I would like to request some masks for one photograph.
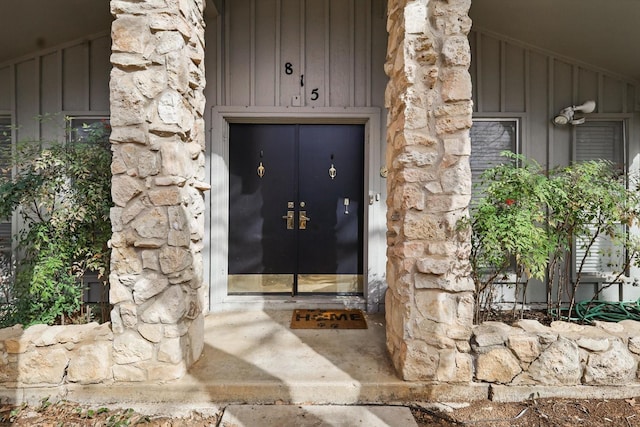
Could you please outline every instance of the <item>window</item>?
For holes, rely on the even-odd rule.
[[[68,122],[67,133],[68,140],[72,142],[93,142],[108,143],[108,139],[110,131],[109,119],[106,117],[89,116],[85,117],[70,117]]]
[[[0,178],[5,179],[10,178],[12,173],[11,168],[12,136],[11,118],[7,116],[0,116]],[[11,233],[12,229],[11,224],[11,218],[0,218],[0,251],[5,252],[10,251],[11,245]]]
[[[100,116],[75,116],[68,118],[67,125],[67,141],[74,143],[88,143],[109,145],[110,123],[108,117]],[[94,271],[87,271],[83,278],[84,290],[83,302],[88,303],[108,303],[109,284],[98,278],[98,274]]]
[[[472,175],[472,182],[474,185],[472,196],[472,200],[478,199],[483,191],[476,185],[480,180],[481,174],[486,170],[505,162],[504,156],[499,155],[504,151],[518,152],[519,119],[508,118],[504,119],[492,118],[473,119],[473,125],[470,131],[471,143],[471,149],[470,164]]]
[[[591,121],[575,127],[575,142],[574,157],[576,161],[603,160],[610,161],[619,168],[621,173],[626,173],[625,139],[624,134],[624,123],[620,121]],[[589,251],[582,270],[583,274],[602,276],[618,271],[623,264],[626,255],[622,249],[615,246],[608,236],[600,236]],[[579,264],[584,257],[585,251],[581,241],[577,241],[576,245],[574,266],[577,272]]]

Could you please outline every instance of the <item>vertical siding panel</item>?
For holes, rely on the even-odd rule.
[[[228,65],[230,70],[228,83],[229,87],[228,102],[232,105],[249,105],[251,100],[251,35],[252,31],[248,27],[249,18],[251,13],[251,0],[235,0],[231,2],[226,2],[227,11],[229,18],[229,26],[227,29],[229,48],[228,49]]]
[[[635,111],[636,93],[636,88],[635,86],[631,84],[627,84],[626,87],[626,102],[625,109],[626,107],[625,113],[627,112],[631,112]]]
[[[11,94],[12,90],[11,83],[11,72],[12,66],[7,66],[0,68],[0,110],[12,110],[12,98]]]
[[[32,59],[15,65],[15,116],[16,124],[20,125],[16,131],[16,140],[32,140],[38,138],[38,127],[35,118],[39,113],[37,101],[38,97],[37,72],[37,61]]]
[[[280,106],[281,80],[282,76],[281,45],[281,22],[282,10],[281,0],[276,0],[275,11],[275,58],[274,71],[275,81],[274,106]]]
[[[300,76],[298,92],[301,98],[300,103],[301,106],[306,106],[306,101],[304,97],[305,89],[304,90],[307,69],[306,64],[306,6],[307,0],[300,0],[300,14],[299,16],[300,30],[299,53],[300,57]]]
[[[573,104],[573,67],[568,63],[558,60],[554,60],[554,71],[553,75],[554,79],[554,113],[556,113],[563,108]]]
[[[507,80],[506,63],[506,42],[502,41],[499,44],[499,71],[500,69],[499,75],[499,110],[497,110],[501,112],[505,112],[506,96],[506,84]]]
[[[219,104],[219,91],[221,79],[220,72],[218,68],[218,58],[219,54],[218,41],[218,18],[207,20],[206,25],[207,25],[205,35],[206,53],[204,59],[204,64],[206,72],[207,82],[208,83],[205,88],[205,94],[207,102],[207,108]],[[209,114],[206,114],[204,119],[209,120]]]
[[[617,79],[605,76],[603,84],[603,88],[605,95],[603,106],[603,110],[597,110],[601,112],[612,113],[621,113],[623,110],[623,91],[624,89],[622,83]]]
[[[581,103],[587,100],[592,100],[596,101],[598,98],[598,78],[597,73],[580,67],[578,75],[578,88],[577,101]]]
[[[349,16],[349,2],[344,0],[330,0],[330,87],[329,89],[331,106],[349,106],[350,82],[350,73],[349,42],[350,38],[349,31],[350,27]]]
[[[324,83],[324,91],[323,89],[324,103],[325,107],[330,105],[331,75],[331,35],[331,0],[324,0],[325,36],[325,44]]]
[[[384,71],[384,64],[386,56],[387,43],[386,20],[386,0],[372,0],[371,17],[371,62],[367,65],[370,67],[371,81],[369,90],[370,92],[370,105],[384,107],[384,95],[388,79]],[[382,120],[382,125],[384,128],[384,120]],[[382,135],[386,135],[383,131]]]
[[[573,66],[564,62],[555,59],[554,63],[553,74],[554,79],[553,86],[553,108],[549,117],[549,120],[563,108],[572,105],[573,101]],[[565,165],[570,163],[572,155],[571,138],[571,126],[557,126],[549,125],[553,132],[553,142],[552,146],[553,162],[550,166]]]
[[[60,66],[61,55],[60,56],[57,52],[41,57],[41,79],[40,77],[41,91],[40,110],[42,114],[55,114],[59,113],[61,109],[62,97]],[[41,124],[42,136],[46,139],[55,137],[60,131],[60,120],[54,121],[46,121]]]
[[[324,19],[317,19],[324,16],[325,10],[324,2],[320,1],[309,1],[306,6],[305,45],[306,61],[305,84],[303,91],[305,104],[309,106],[323,106],[325,102],[326,91],[324,91],[325,65],[325,41],[326,29],[324,26]],[[312,100],[312,90],[318,89],[318,100]]]
[[[356,53],[355,44],[355,0],[348,0],[349,12],[348,16],[349,20],[349,59],[349,106],[355,106],[355,89],[356,85],[355,76],[355,57]]]
[[[89,102],[89,96],[88,89],[89,85],[88,78],[88,54],[85,43],[64,49],[62,57],[63,57],[63,87],[62,98],[63,102],[62,109],[69,111],[81,111],[88,110]]]
[[[371,2],[364,0],[354,0],[354,14],[353,49],[354,65],[352,82],[354,91],[354,106],[362,107],[367,106],[368,90],[370,83],[370,76],[367,64],[367,58],[371,56],[367,53],[370,51],[370,34],[369,29],[370,15],[370,11],[367,6]]]
[[[364,11],[363,13],[365,17],[365,27],[364,32],[365,36],[364,47],[365,56],[364,63],[365,72],[364,81],[365,101],[364,106],[371,107],[372,74],[372,8],[372,1],[364,1],[365,5]]]
[[[256,91],[256,0],[250,0],[250,5],[249,28],[248,28],[250,35],[250,85],[249,89],[250,93],[250,100],[249,104],[253,106],[255,105]]]
[[[525,54],[523,49],[506,43],[505,48],[505,65],[506,71],[505,75],[504,96],[505,102],[504,107],[506,112],[525,112],[525,66],[524,62]]]
[[[255,52],[255,104],[261,106],[269,106],[274,105],[275,95],[275,83],[278,77],[276,74],[276,59],[274,54],[276,51],[276,15],[277,9],[276,4],[276,0],[260,0],[256,2],[256,22],[255,41],[256,45]]]
[[[501,79],[500,52],[500,42],[494,38],[483,35],[481,40],[479,56],[482,58],[479,67],[480,86],[479,111],[486,112],[500,112],[500,107],[501,87],[500,83]]]
[[[111,65],[110,62],[110,56],[111,42],[110,37],[105,36],[91,41],[90,46],[91,47],[90,54],[90,110],[96,110],[109,111],[109,81]]]
[[[281,59],[280,70],[281,87],[280,102],[282,106],[287,106],[291,105],[292,96],[300,94],[300,76],[302,73],[301,64],[299,63],[300,53],[300,0],[282,0],[281,13]],[[289,75],[285,73],[285,63],[292,63],[293,74]]]
[[[548,158],[548,140],[549,118],[548,77],[548,66],[546,58],[542,55],[531,52],[529,55],[529,89],[530,97],[528,101],[528,111],[527,111],[529,138],[522,141],[523,145],[523,153],[538,161],[541,165],[546,166]]]

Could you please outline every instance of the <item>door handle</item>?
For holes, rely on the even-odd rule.
[[[306,216],[306,211],[300,211],[299,214],[299,229],[301,230],[305,230],[307,226],[307,221],[310,221],[310,218]]]
[[[281,217],[286,220],[286,225],[288,230],[290,230],[294,229],[294,211],[290,210],[288,212],[287,210],[287,215]]]

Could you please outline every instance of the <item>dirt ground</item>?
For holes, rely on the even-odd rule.
[[[455,408],[445,405],[414,405],[410,407],[419,427],[480,426],[503,427],[575,426],[596,427],[620,426],[625,427],[640,427],[640,398],[619,400],[538,399],[520,403],[500,403],[485,401],[475,402],[467,406]],[[130,409],[93,408],[62,401],[55,403],[44,401],[38,406],[15,406],[7,405],[0,407],[0,426],[103,426],[110,427],[133,426],[183,427],[216,426],[220,417],[193,412],[183,417],[159,417],[140,414]],[[295,427],[295,419],[290,426]]]
[[[466,407],[448,410],[432,408],[428,409],[416,407],[411,409],[420,427],[433,426],[438,427],[461,426],[522,427],[556,426],[565,427],[573,426],[594,427],[618,426],[627,427],[640,427],[640,398],[635,399],[609,400],[541,399],[518,403],[500,403],[487,401],[475,402]]]

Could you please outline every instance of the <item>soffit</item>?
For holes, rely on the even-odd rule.
[[[493,32],[558,54],[603,69],[640,81],[640,0],[472,0],[470,13],[474,27]]]

